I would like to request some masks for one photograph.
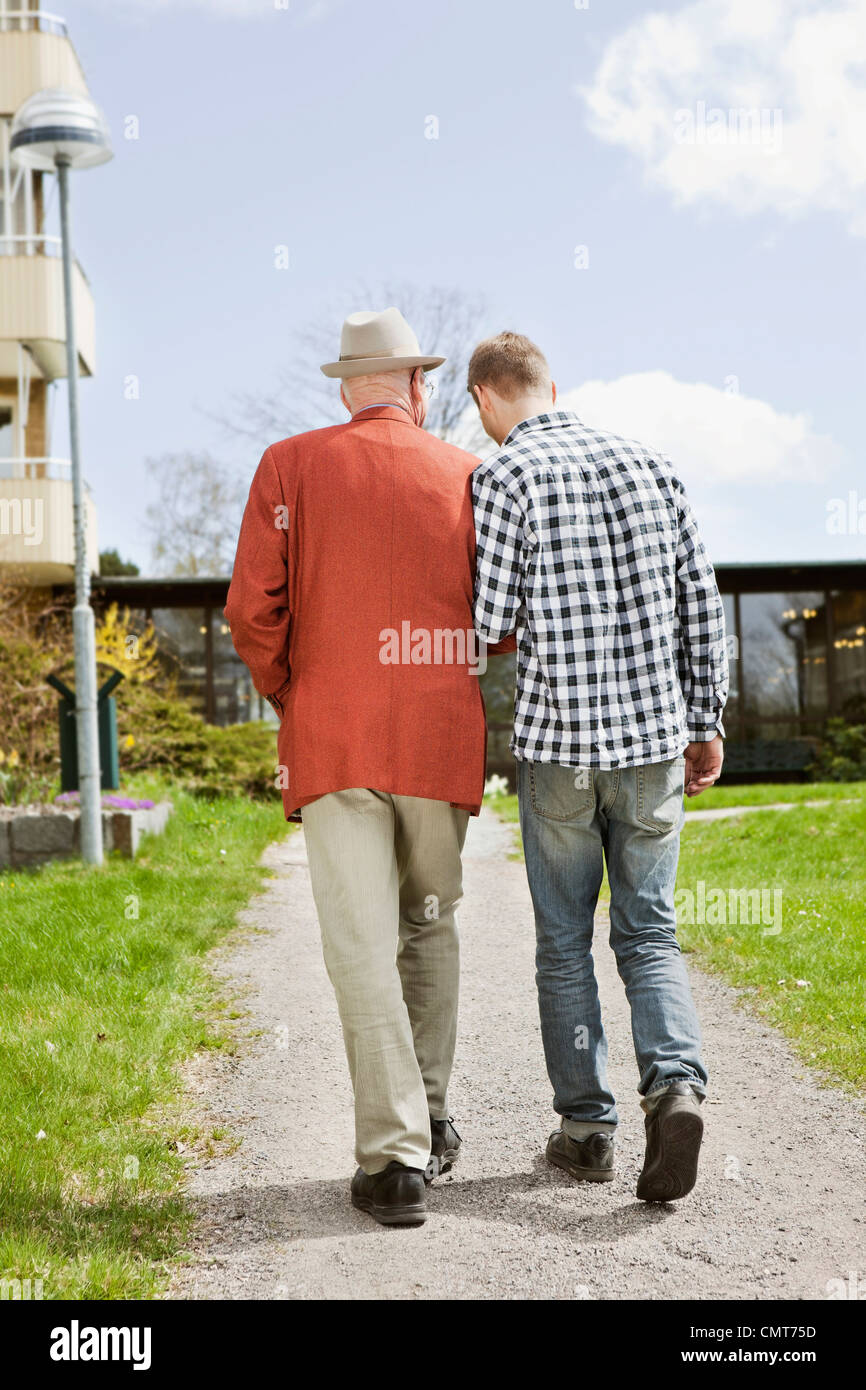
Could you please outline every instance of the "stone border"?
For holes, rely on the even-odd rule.
[[[13,807],[0,809],[0,869],[32,867],[58,859],[74,857],[80,853],[80,811],[76,808],[51,807]],[[163,801],[150,808],[126,809],[104,808],[102,814],[104,852],[116,851],[128,858],[135,858],[143,834],[163,832],[173,808],[171,802]]]

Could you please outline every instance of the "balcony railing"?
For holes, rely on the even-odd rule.
[[[58,236],[38,233],[6,235],[0,235],[0,255],[12,256],[24,254],[28,255],[41,254],[48,256],[59,257],[62,253],[62,239]]]
[[[67,481],[71,480],[71,462],[68,458],[50,457],[34,458],[12,457],[0,458],[0,479],[54,479]]]
[[[39,10],[4,10],[0,7],[0,33],[9,31],[50,33],[66,37],[68,33],[65,19],[57,15]]]

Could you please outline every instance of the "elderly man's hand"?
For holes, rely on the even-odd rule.
[[[717,734],[711,741],[689,743],[684,752],[685,766],[684,790],[686,795],[690,797],[696,796],[716,782],[721,772],[723,760],[723,738]]]

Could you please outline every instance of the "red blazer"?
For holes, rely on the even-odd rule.
[[[286,818],[297,820],[299,808],[325,794],[354,786],[448,802],[477,814],[482,800],[486,757],[486,717],[477,674],[473,673],[475,529],[468,479],[478,459],[417,427],[399,407],[376,407],[339,426],[306,433],[271,445],[264,453],[249,491],[225,613],[236,651],[249,668],[254,685],[281,715],[278,746]],[[514,649],[513,638],[490,651]]]

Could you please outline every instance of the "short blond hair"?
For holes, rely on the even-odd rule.
[[[543,353],[528,337],[509,331],[505,331],[480,343],[473,352],[468,369],[467,390],[475,401],[475,385],[480,384],[489,386],[507,401],[531,394],[546,394],[551,386],[551,376],[548,363]]]

